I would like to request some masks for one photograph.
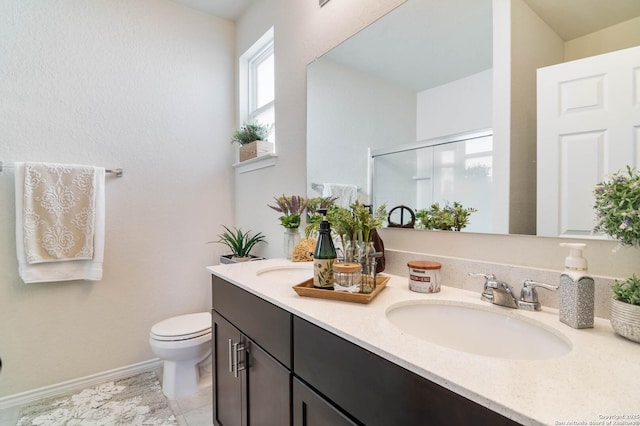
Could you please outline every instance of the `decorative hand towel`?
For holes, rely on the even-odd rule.
[[[323,183],[323,197],[338,197],[334,203],[340,207],[348,208],[357,200],[358,194],[358,187],[355,185],[343,184],[327,183]]]
[[[29,264],[57,261],[93,259],[94,218],[95,214],[95,167],[40,163],[25,163],[23,218],[24,245],[27,260]]]
[[[25,283],[61,281],[82,279],[87,280],[100,280],[102,276],[102,265],[104,250],[104,168],[89,166],[75,166],[52,164],[16,163],[15,172],[16,218],[16,245],[20,276]]]

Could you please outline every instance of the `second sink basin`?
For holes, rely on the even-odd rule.
[[[522,318],[518,318],[512,313],[503,313],[470,304],[417,303],[392,306],[388,309],[386,315],[390,322],[403,331],[431,343],[474,354],[498,358],[517,359],[546,359],[559,357],[570,352],[572,347],[568,340],[544,326]]]
[[[269,267],[261,269],[256,272],[256,275],[269,281],[276,283],[281,283],[295,285],[303,282],[313,277],[313,264],[309,262],[305,263],[302,263],[298,265],[289,265]]]

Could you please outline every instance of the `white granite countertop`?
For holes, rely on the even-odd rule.
[[[435,294],[422,294],[409,291],[407,277],[392,276],[386,287],[369,305],[298,296],[292,288],[293,283],[275,283],[255,274],[258,270],[286,265],[311,269],[311,263],[293,263],[284,259],[271,259],[228,265],[208,266],[208,271],[284,309],[465,397],[516,421],[528,425],[566,425],[573,424],[596,425],[640,425],[640,345],[615,335],[608,320],[597,318],[593,329],[576,330],[558,321],[557,310],[546,308],[539,312],[516,310],[490,305],[480,300],[480,294],[448,286],[443,282],[442,290]],[[470,304],[536,322],[571,342],[572,351],[560,357],[543,360],[516,360],[476,355],[429,343],[400,330],[386,318],[387,309],[400,304],[426,300],[441,303],[452,302]]]

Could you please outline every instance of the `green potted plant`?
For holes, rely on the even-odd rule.
[[[290,259],[294,248],[300,240],[299,227],[301,223],[301,216],[304,212],[307,206],[307,200],[299,195],[289,196],[285,196],[284,194],[280,197],[274,198],[276,202],[275,205],[267,205],[272,209],[282,214],[279,218],[281,225],[285,228],[284,241],[284,253],[287,259]]]
[[[640,247],[640,174],[627,165],[626,170],[614,173],[595,186],[593,193],[595,197],[596,225],[593,233],[603,233],[618,241],[615,251],[625,247],[631,247],[636,249]],[[613,287],[613,297],[611,301],[610,321],[615,332],[620,335],[636,342],[640,342],[640,280],[634,275],[621,282],[616,281]]]
[[[240,146],[239,153],[239,160],[242,162],[263,155],[273,152],[273,143],[267,141],[267,139],[271,130],[271,126],[258,123],[243,123],[239,129],[235,130],[232,136],[231,142],[236,143]]]
[[[306,205],[306,218],[305,237],[310,238],[312,234],[317,234],[319,228],[319,224],[323,216],[316,211],[321,208],[331,209],[335,204],[338,197],[315,197],[313,198],[308,198]]]
[[[416,228],[420,229],[435,230],[460,231],[468,225],[471,214],[478,210],[474,208],[464,208],[460,202],[454,202],[452,206],[447,202],[444,207],[440,207],[439,203],[435,203],[431,205],[430,209],[421,209],[416,212],[416,219],[417,223]]]
[[[616,333],[630,340],[640,343],[640,281],[634,273],[633,276],[621,282],[616,280],[615,284],[612,286],[613,294],[610,319],[612,326]]]
[[[223,225],[225,230],[222,234],[218,235],[219,240],[211,241],[227,246],[231,253],[229,254],[222,255],[220,259],[220,263],[233,263],[247,261],[254,259],[259,259],[259,257],[250,254],[251,250],[259,243],[265,242],[265,236],[259,232],[251,236],[250,231],[244,232],[238,228],[234,228],[233,231]]]

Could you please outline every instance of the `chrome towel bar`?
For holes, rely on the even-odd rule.
[[[105,169],[105,173],[115,174],[116,177],[122,177],[124,172],[122,168],[116,168],[112,169]],[[2,172],[4,168],[12,168],[15,167],[11,164],[4,164],[1,160],[0,163],[0,172]]]

